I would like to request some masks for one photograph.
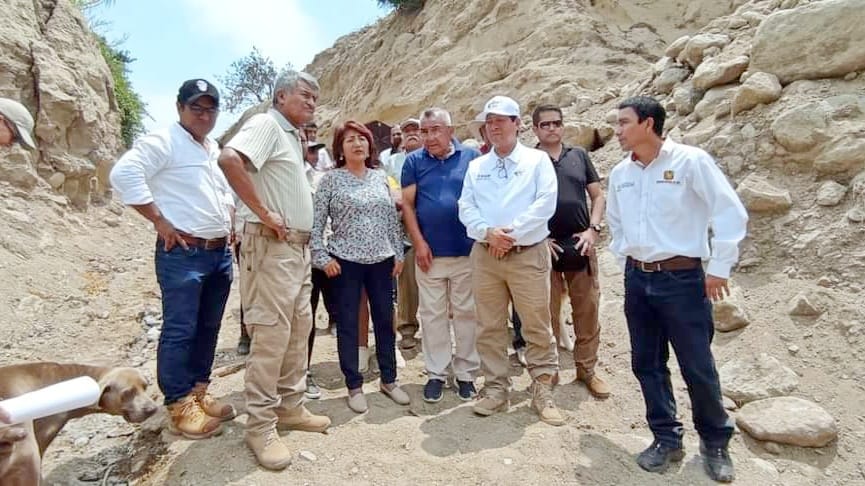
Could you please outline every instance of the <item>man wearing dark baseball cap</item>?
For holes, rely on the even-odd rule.
[[[10,146],[16,142],[29,149],[35,149],[35,145],[32,134],[34,127],[34,120],[28,110],[20,103],[14,100],[6,98],[0,98],[0,146]]]
[[[236,412],[232,406],[218,401],[207,392],[218,335],[232,280],[232,257],[229,244],[234,203],[229,185],[217,163],[219,152],[217,143],[208,136],[215,126],[219,110],[219,93],[211,83],[202,79],[193,79],[183,83],[178,92],[176,104],[179,120],[168,127],[143,136],[117,161],[110,174],[111,183],[123,202],[132,207],[153,224],[156,233],[155,264],[156,277],[161,289],[164,320],[157,350],[157,380],[168,410],[170,430],[190,439],[202,439],[221,433],[221,422],[233,419]]]

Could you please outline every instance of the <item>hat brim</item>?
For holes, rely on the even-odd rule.
[[[473,137],[474,138],[482,142],[483,142],[483,137],[481,136],[480,129],[486,123],[483,121],[475,119],[469,122],[469,130]]]
[[[191,96],[186,100],[185,104],[188,105],[194,102],[203,97],[210,97],[214,102],[217,109],[219,106],[219,99],[212,94],[204,92],[206,93],[198,93]]]
[[[21,144],[32,150],[37,148],[31,134],[27,130],[16,124],[16,130]]]
[[[308,152],[309,151],[317,151],[326,146],[326,144],[321,143],[317,143],[307,147]]]

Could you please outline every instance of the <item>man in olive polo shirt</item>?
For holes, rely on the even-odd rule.
[[[310,301],[311,289],[311,263],[308,242],[313,220],[312,191],[305,172],[299,127],[312,120],[319,91],[317,79],[303,72],[286,71],[274,82],[273,107],[266,113],[253,116],[227,144],[218,161],[232,187],[243,202],[241,216],[245,221],[240,267],[241,273],[241,297],[247,326],[252,340],[245,378],[245,393],[248,415],[245,441],[264,468],[282,470],[290,464],[292,453],[277,435],[277,428],[322,432],[330,425],[330,418],[312,415],[301,404],[306,385],[307,343],[312,324]]]

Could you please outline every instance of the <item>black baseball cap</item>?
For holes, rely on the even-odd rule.
[[[322,148],[326,146],[326,144],[322,143],[315,143],[309,146],[308,145],[307,150],[311,152],[316,152]]]
[[[188,105],[203,96],[208,96],[213,99],[216,106],[219,107],[219,92],[213,84],[203,79],[192,79],[184,82],[178,92],[177,101],[183,105]]]

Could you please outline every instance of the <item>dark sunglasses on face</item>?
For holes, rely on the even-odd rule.
[[[191,110],[193,114],[198,115],[205,114],[210,115],[214,115],[219,113],[219,108],[215,107],[207,108],[197,104],[193,103],[186,106]]]
[[[541,122],[538,125],[539,128],[547,130],[555,128],[560,128],[564,125],[563,124],[562,120],[555,120],[551,121],[547,121]]]

